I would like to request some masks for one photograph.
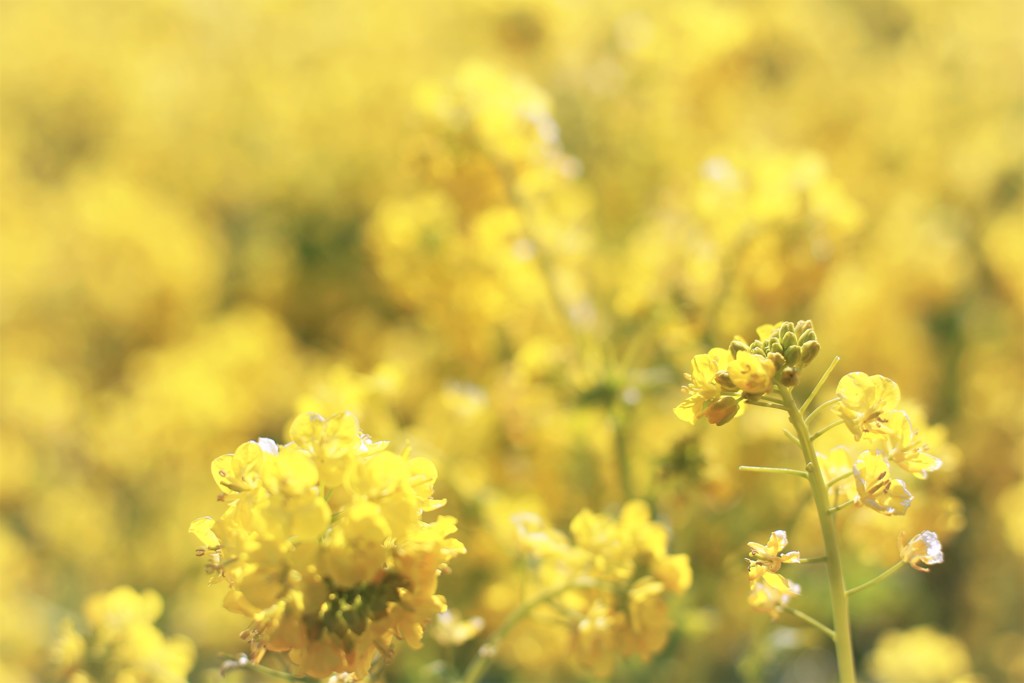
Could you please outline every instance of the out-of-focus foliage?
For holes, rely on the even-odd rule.
[[[790,454],[775,415],[751,410],[727,429],[681,423],[672,413],[692,357],[766,321],[813,318],[824,355],[840,355],[839,375],[858,369],[899,379],[906,411],[929,443],[944,468],[911,486],[920,497],[905,517],[852,514],[841,529],[853,584],[900,558],[894,531],[935,530],[946,558],[927,578],[908,570],[853,598],[854,641],[864,674],[878,681],[927,680],[940,653],[965,681],[1024,678],[1021,487],[1024,386],[1024,253],[1021,74],[1024,9],[1019,3],[635,1],[373,2],[6,0],[0,4],[0,331],[0,680],[45,679],[85,597],[127,584],[163,595],[162,633],[186,634],[199,648],[193,680],[214,677],[223,653],[239,653],[246,620],[223,611],[195,556],[187,522],[211,511],[210,461],[258,435],[280,440],[295,412],[355,412],[365,428],[432,460],[467,553],[438,588],[463,615],[486,620],[482,637],[403,652],[387,671],[390,680],[420,680],[462,669],[516,605],[538,569],[521,550],[515,519],[528,512],[548,528],[565,530],[584,508],[614,520],[626,499],[644,497],[670,533],[666,553],[691,556],[694,587],[671,609],[668,643],[651,661],[616,657],[613,677],[659,681],[823,679],[833,670],[825,642],[800,623],[749,612],[744,544],[786,527],[792,545],[811,557],[820,539],[796,488],[737,472],[738,464],[773,465]],[[575,674],[555,622],[510,631],[490,677],[511,681],[564,680]],[[801,567],[802,610],[828,606]],[[902,670],[897,652],[913,649]]]

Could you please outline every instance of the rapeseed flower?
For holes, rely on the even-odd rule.
[[[129,586],[120,586],[104,593],[94,593],[86,598],[82,611],[86,628],[80,632],[69,618],[62,622],[60,633],[51,647],[51,657],[58,680],[73,683],[185,683],[196,659],[196,649],[191,640],[184,636],[166,636],[155,624],[164,609],[163,598],[154,590],[137,591]]]
[[[690,424],[694,424],[702,417],[706,417],[711,424],[720,425],[725,424],[740,412],[742,405],[738,400],[739,392],[734,388],[730,391],[719,381],[720,373],[726,371],[733,359],[727,349],[713,348],[706,354],[699,354],[691,360],[691,372],[684,374],[687,384],[682,387],[683,400],[675,409],[676,416]]]
[[[860,503],[885,515],[905,515],[913,499],[904,481],[891,477],[888,464],[882,455],[873,451],[863,451],[853,466],[853,473]]]
[[[190,529],[203,545],[197,553],[208,556],[213,580],[229,584],[224,606],[253,620],[242,636],[249,641],[253,660],[258,662],[266,651],[286,652],[298,674],[322,677],[341,672],[365,677],[375,654],[389,652],[393,639],[405,640],[414,648],[420,647],[425,623],[447,608],[444,598],[436,594],[438,575],[450,559],[466,550],[452,535],[456,529],[455,518],[440,516],[433,522],[422,521],[423,513],[439,508],[445,501],[431,498],[437,471],[428,460],[389,450],[387,442],[375,442],[360,431],[355,417],[347,413],[328,418],[308,413],[295,418],[290,429],[291,443],[280,445],[267,438],[243,444],[232,454],[216,458],[211,469],[227,508],[219,519],[199,518]]]
[[[748,546],[751,550],[748,559],[748,578],[750,586],[750,592],[747,603],[756,610],[769,613],[774,620],[778,617],[791,598],[800,594],[801,590],[799,585],[778,573],[784,564],[800,562],[800,553],[796,551],[781,553],[788,543],[787,533],[782,530],[775,530],[770,536],[766,545],[749,541]]]
[[[930,571],[928,567],[922,565],[933,565],[942,563],[944,559],[941,544],[935,532],[931,531],[925,531],[915,535],[906,544],[901,543],[902,547],[900,553],[901,559],[913,568],[919,571],[926,572]]]
[[[839,381],[836,392],[840,400],[835,409],[857,441],[866,433],[887,434],[892,428],[888,421],[900,403],[900,391],[898,385],[892,380],[881,375],[868,375],[862,372],[854,372],[846,375]]]

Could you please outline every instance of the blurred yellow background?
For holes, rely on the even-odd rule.
[[[852,511],[840,528],[854,582],[897,560],[896,532],[935,529],[947,560],[927,575],[906,571],[854,600],[854,641],[866,679],[882,682],[1024,680],[1024,486],[1021,482],[1024,405],[1024,145],[1024,5],[1016,2],[731,2],[483,0],[349,2],[5,0],[0,5],[0,220],[0,439],[0,680],[53,680],[54,646],[64,618],[79,623],[85,596],[126,584],[163,595],[162,630],[194,640],[199,654],[190,680],[214,680],[221,660],[242,650],[240,621],[220,608],[222,589],[209,587],[187,526],[193,518],[218,511],[209,462],[249,438],[282,436],[296,411],[354,411],[366,432],[433,459],[468,552],[441,581],[450,606],[495,626],[518,598],[521,573],[511,517],[529,511],[562,528],[583,507],[613,514],[629,495],[647,498],[672,531],[671,550],[692,556],[695,587],[673,610],[674,635],[652,663],[621,662],[617,681],[816,681],[832,675],[830,646],[797,622],[772,622],[746,607],[745,544],[786,526],[808,556],[820,541],[793,487],[735,470],[792,458],[773,416],[752,415],[727,429],[684,425],[671,414],[691,357],[768,321],[814,319],[825,365],[891,376],[935,428],[944,468],[921,483],[908,519]],[[564,681],[574,676],[539,624],[508,639],[493,681]],[[434,680],[440,647],[400,654],[387,680]],[[802,610],[828,610],[823,582],[806,573]],[[472,643],[451,654],[458,666],[472,656]]]

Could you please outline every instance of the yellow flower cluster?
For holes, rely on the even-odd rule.
[[[168,637],[154,624],[163,612],[164,604],[160,594],[153,590],[138,591],[128,586],[119,586],[105,593],[98,593],[88,596],[83,606],[85,630],[79,630],[71,619],[65,619],[51,649],[51,656],[57,680],[69,683],[185,683],[196,659],[196,650],[191,640],[181,635]]]
[[[744,402],[756,401],[758,397],[771,391],[776,377],[783,386],[794,386],[798,380],[798,371],[816,358],[819,347],[811,320],[762,325],[757,328],[758,339],[748,345],[742,338],[736,337],[729,349],[713,348],[708,353],[695,356],[691,362],[691,372],[684,375],[688,383],[682,387],[683,400],[674,411],[679,418],[691,424],[703,417],[711,424],[722,425],[741,413]]]
[[[438,472],[429,460],[389,450],[387,442],[375,442],[361,432],[354,416],[346,413],[326,419],[316,414],[300,414],[290,425],[290,442],[281,446],[266,438],[242,444],[234,453],[220,456],[212,462],[213,475],[227,508],[218,519],[203,517],[194,521],[190,529],[203,544],[198,554],[207,555],[214,582],[223,579],[229,587],[224,606],[253,620],[242,636],[250,642],[253,659],[258,662],[266,651],[287,652],[298,674],[322,677],[342,671],[365,677],[377,652],[387,653],[395,637],[419,648],[425,624],[447,608],[443,596],[437,595],[437,579],[452,558],[466,550],[451,534],[456,530],[456,519],[444,515],[428,523],[421,516],[445,504],[431,496]]]
[[[855,448],[839,449],[849,454],[860,504],[887,515],[904,515],[914,499],[905,482],[892,476],[891,465],[895,465],[919,479],[925,479],[929,473],[941,468],[942,461],[934,456],[913,425],[907,412],[899,409],[900,389],[894,381],[881,375],[869,376],[861,372],[853,372],[840,379],[836,392],[838,400],[834,408],[858,444]]]
[[[781,553],[788,543],[788,534],[782,530],[775,530],[765,545],[749,541],[748,576],[750,587],[748,602],[755,610],[769,613],[773,619],[777,619],[792,597],[800,595],[801,591],[800,585],[779,574],[783,564],[800,563],[800,553],[796,551]]]
[[[668,531],[652,519],[650,506],[640,499],[624,503],[617,519],[585,508],[575,516],[568,527],[572,539],[536,521],[520,520],[520,542],[536,563],[536,575],[542,582],[542,591],[555,590],[547,610],[538,610],[540,620],[553,619],[571,632],[571,661],[578,668],[598,677],[611,676],[618,658],[633,655],[647,661],[665,646],[671,626],[668,597],[686,592],[693,581],[689,555],[668,553]]]

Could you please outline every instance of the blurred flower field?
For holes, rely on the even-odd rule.
[[[899,400],[903,479],[864,456],[834,493],[847,585],[863,584],[896,561],[912,565],[850,598],[853,649],[860,680],[887,683],[1024,681],[1024,5],[1014,2],[820,2],[469,0],[294,2],[251,0],[3,0],[0,20],[0,681],[142,682],[275,680],[268,669],[311,678],[404,682],[721,681],[832,681],[837,659],[827,636],[782,607],[831,619],[826,569],[795,562],[825,552],[813,504],[798,480],[748,469],[803,466],[767,391],[786,382],[751,341],[760,325],[812,319],[819,351],[785,363],[800,370],[802,399],[835,356],[840,360],[821,397],[840,395],[840,418],[816,455],[827,471],[846,442],[869,443]]]

